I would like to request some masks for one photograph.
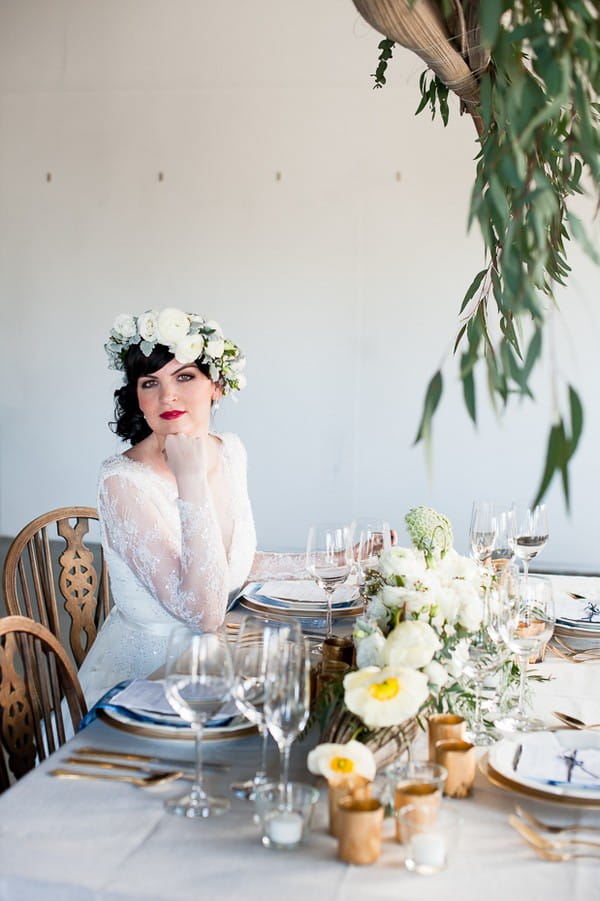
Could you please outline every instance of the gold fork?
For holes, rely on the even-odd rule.
[[[584,831],[591,832],[600,830],[600,825],[595,824],[591,825],[579,824],[573,824],[561,825],[551,824],[538,818],[518,805],[515,808],[516,814],[523,819],[527,820],[531,825],[543,831],[553,834],[559,834],[563,832],[576,831]]]
[[[569,838],[554,839],[546,838],[525,823],[516,816],[511,814],[509,817],[509,824],[518,831],[521,836],[532,845],[538,849],[549,852],[568,852],[572,849],[574,851],[584,846],[598,849],[596,855],[600,860],[600,842],[585,839]]]
[[[150,774],[137,777],[132,775],[122,775],[111,773],[84,773],[62,768],[58,768],[53,770],[49,771],[51,776],[69,779],[89,779],[128,783],[142,787],[150,787],[169,782],[182,777],[181,773],[176,771],[162,772],[157,772]]]

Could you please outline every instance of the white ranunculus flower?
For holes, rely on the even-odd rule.
[[[376,763],[372,750],[365,745],[355,740],[351,740],[346,743],[325,743],[317,745],[308,755],[307,764],[309,771],[314,774],[324,776],[329,783],[334,783],[344,781],[353,776],[360,776],[370,781],[374,779],[376,772]]]
[[[355,639],[356,651],[356,663],[359,668],[371,666],[381,667],[385,664],[384,655],[384,651],[386,644],[386,639],[381,632],[376,631],[361,638]]]
[[[190,322],[188,315],[182,310],[175,308],[166,308],[159,313],[157,321],[157,334],[158,342],[169,347],[176,345],[187,333],[189,328]]]
[[[209,335],[206,340],[206,354],[213,358],[219,358],[223,355],[224,347],[225,347],[223,338],[217,335]]]
[[[379,558],[377,569],[387,581],[397,575],[407,580],[413,581],[422,576],[424,568],[424,558],[422,552],[412,548],[407,548],[395,546],[387,550],[383,551]]]
[[[439,688],[443,687],[447,682],[449,678],[448,673],[444,666],[437,661],[433,660],[423,668],[428,680],[429,684]]]
[[[403,604],[407,592],[405,588],[386,585],[383,585],[377,596],[385,607],[397,607]]]
[[[145,312],[138,317],[138,330],[142,339],[149,342],[155,342],[157,333],[158,311],[150,310]]]
[[[388,666],[383,668],[369,667],[348,673],[344,678],[344,698],[346,706],[362,720],[368,728],[374,729],[399,724],[408,718],[416,715],[429,694],[427,678],[422,672],[405,667]]]
[[[483,604],[481,599],[477,593],[473,592],[471,596],[462,599],[457,617],[458,621],[463,627],[469,631],[475,631],[480,626],[483,614]]]
[[[174,354],[177,361],[184,364],[193,362],[201,356],[204,350],[205,340],[201,334],[195,334],[191,335],[186,335],[177,342],[174,348]]]
[[[435,631],[428,623],[417,620],[407,620],[399,623],[388,635],[384,652],[385,663],[391,666],[405,666],[417,669],[426,665],[431,661],[436,651],[440,649],[442,645]]]
[[[113,330],[124,338],[130,338],[135,336],[137,332],[136,320],[134,316],[130,314],[121,314],[116,317],[113,326]]]
[[[453,586],[447,587],[441,587],[436,594],[436,605],[438,609],[438,613],[434,618],[436,625],[441,625],[445,622],[453,623],[457,620],[460,604],[460,598]]]

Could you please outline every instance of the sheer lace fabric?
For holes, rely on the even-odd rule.
[[[177,619],[205,629],[215,628],[223,619],[229,597],[236,594],[246,580],[253,562],[256,546],[255,528],[247,490],[245,449],[237,436],[227,433],[219,436],[224,480],[228,493],[228,517],[232,523],[230,546],[225,549],[217,516],[211,499],[201,502],[178,499],[176,489],[147,466],[121,455],[110,458],[103,464],[100,476],[98,499],[102,538],[115,604],[80,670],[80,679],[89,705],[120,680],[148,675],[164,663],[168,635]]]

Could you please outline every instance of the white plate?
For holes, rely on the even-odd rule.
[[[600,638],[600,629],[593,629],[582,627],[578,625],[569,625],[565,623],[557,621],[555,624],[554,632],[558,635],[570,638],[582,638],[591,641],[598,641]]]
[[[540,780],[525,777],[513,768],[515,757],[518,753],[519,745],[524,745],[534,737],[543,734],[549,734],[558,739],[561,745],[568,749],[576,750],[586,748],[600,749],[600,734],[590,731],[565,729],[547,733],[540,732],[516,734],[501,740],[490,749],[488,757],[490,766],[503,777],[518,785],[531,789],[542,791],[548,795],[558,798],[566,798],[596,800],[600,801],[600,789],[585,788],[581,786],[553,785]]]
[[[267,612],[281,616],[311,617],[315,619],[325,619],[327,612],[327,602],[323,600],[313,600],[318,587],[314,584],[301,581],[295,582],[291,581],[286,585],[290,588],[281,588],[281,594],[289,596],[277,597],[262,593],[265,585],[274,583],[252,583],[245,588],[240,601],[241,606],[261,612]],[[332,607],[334,617],[356,616],[362,611],[363,605],[356,587],[342,586],[339,590],[342,599],[335,600],[335,594]]]
[[[125,711],[99,709],[97,715],[102,721],[116,728],[141,736],[158,739],[172,739],[193,741],[195,737],[191,727],[159,722],[145,723],[128,716]],[[253,734],[257,731],[256,727],[243,716],[236,716],[227,725],[211,727],[207,726],[204,731],[203,740],[208,741],[217,741],[241,738]]]

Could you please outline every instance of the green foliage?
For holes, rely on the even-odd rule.
[[[372,76],[375,80],[374,88],[382,88],[386,83],[385,73],[388,65],[388,61],[392,58],[395,42],[389,39],[385,39],[379,43],[378,48],[381,52],[378,58],[378,65],[376,71]]]
[[[544,325],[557,285],[565,285],[570,269],[567,260],[567,243],[573,237],[597,263],[600,257],[569,205],[573,196],[583,193],[585,180],[600,195],[600,13],[598,3],[585,0],[487,0],[479,6],[482,41],[491,51],[490,64],[478,76],[480,88],[481,144],[471,198],[469,222],[478,224],[486,247],[487,266],[475,276],[460,307],[462,320],[454,351],[460,351],[460,371],[465,405],[473,422],[478,418],[474,372],[482,363],[492,404],[501,412],[512,397],[533,398],[530,379],[542,354]],[[567,507],[569,503],[568,467],[582,434],[583,412],[576,391],[568,385],[568,403],[555,402],[544,470],[535,500],[542,498],[555,475],[560,474]],[[437,109],[445,125],[448,117],[447,89],[427,70],[420,80],[421,100],[417,113],[428,107],[434,117]],[[442,396],[442,377],[438,370],[428,386],[416,441],[430,442],[433,416]]]

